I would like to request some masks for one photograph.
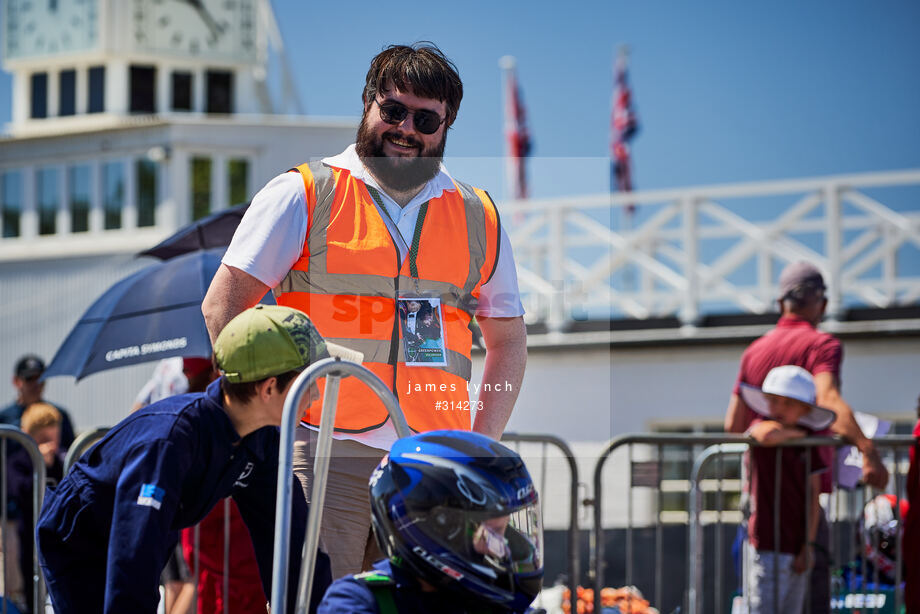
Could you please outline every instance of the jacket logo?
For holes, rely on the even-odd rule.
[[[248,462],[240,475],[235,482],[234,487],[246,488],[249,484],[245,481],[249,478],[254,468],[254,463]]]
[[[154,484],[148,484],[146,483],[141,485],[140,493],[137,502],[138,505],[151,507],[157,510],[159,510],[165,497],[165,491]]]

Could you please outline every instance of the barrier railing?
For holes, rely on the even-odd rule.
[[[310,387],[322,377],[326,379],[315,458],[313,487],[303,549],[303,555],[295,612],[305,612],[311,593],[330,456],[339,385],[341,378],[352,376],[367,384],[385,405],[399,438],[408,436],[410,431],[396,399],[388,387],[373,372],[358,364],[329,357],[312,365],[296,378],[285,400],[281,428],[276,506],[272,593],[270,603],[272,612],[284,614],[287,606],[287,573],[290,557],[289,547],[293,474],[293,447],[296,428],[300,420],[300,402]]]
[[[547,325],[549,331],[562,331],[580,317],[641,319],[677,315],[683,324],[694,325],[706,313],[764,313],[772,307],[776,293],[776,264],[806,259],[823,269],[828,287],[828,314],[838,316],[849,306],[891,307],[914,304],[920,294],[920,280],[912,269],[903,265],[920,242],[920,217],[916,200],[920,169],[737,184],[503,202],[503,215],[514,250],[522,298],[528,316]],[[636,207],[635,218],[620,228],[614,227],[627,208]]]
[[[8,442],[12,440],[26,450],[30,458],[32,467],[32,517],[31,530],[33,535],[43,499],[46,481],[46,469],[42,454],[34,440],[18,428],[6,425],[0,425],[0,472],[2,472],[2,489],[0,489],[0,524],[3,534],[3,578],[4,590],[9,586],[9,564],[19,566],[19,560],[10,561],[10,557],[6,556],[9,551],[7,530],[11,525],[8,520]],[[44,612],[45,588],[42,574],[39,566],[35,541],[32,540],[32,595],[34,612]],[[7,600],[3,598],[0,613],[7,614]]]
[[[689,612],[697,612],[696,603],[702,608],[702,576],[704,544],[701,519],[703,496],[701,486],[701,479],[704,470],[716,457],[721,461],[722,456],[730,454],[741,455],[749,449],[749,443],[731,443],[709,446],[695,459],[690,478],[689,506],[690,512],[689,544],[688,549],[690,560],[688,566],[690,578],[688,582],[689,590]],[[715,573],[715,594],[721,594],[723,574]],[[715,551],[718,557],[722,551],[721,532],[717,529]],[[721,614],[721,602],[717,602],[716,611]],[[717,561],[716,568],[720,570],[721,566]],[[721,516],[716,522],[721,524]],[[717,493],[722,494],[721,487]]]
[[[703,562],[705,558],[701,516],[702,508],[701,483],[704,470],[714,460],[726,455],[738,455],[744,453],[751,443],[719,444],[708,447],[695,460],[691,475],[689,545],[688,611],[692,614],[722,611],[722,602],[717,599],[722,592],[718,583],[720,574],[716,575],[715,606],[705,607],[703,585]],[[914,438],[909,436],[884,436],[873,440],[877,448],[888,453],[891,470],[889,485],[893,487],[896,500],[900,499],[902,474],[900,459],[901,449],[908,449],[914,442]],[[781,447],[799,447],[832,446],[838,448],[849,444],[840,438],[810,437],[785,443]],[[896,539],[894,598],[894,612],[899,612],[903,601],[901,582],[902,559],[901,540]],[[839,497],[840,489],[836,489],[837,479],[836,463],[830,463],[831,482],[835,487],[831,495],[835,502],[828,506],[832,512],[839,512]],[[779,526],[778,497],[774,502],[774,542],[778,543]],[[861,589],[866,590],[866,557],[861,555]],[[834,553],[842,549],[835,547],[834,539],[828,541],[828,560],[834,565]],[[899,508],[896,504],[894,512],[896,525],[895,534],[900,534],[901,522]],[[873,566],[874,584],[877,588],[879,582],[879,566]],[[863,501],[859,508],[862,516],[865,503],[865,487],[861,491]],[[777,477],[781,466],[781,455],[777,455]],[[874,606],[867,607],[878,610],[881,606],[877,601]],[[806,599],[806,612],[810,612],[810,602]],[[832,520],[837,520],[839,513],[834,513]],[[806,461],[806,473],[811,469]],[[806,500],[809,494],[806,487]],[[774,603],[778,602],[774,594]]]
[[[577,612],[577,596],[575,588],[579,581],[580,575],[578,512],[579,508],[578,495],[578,469],[574,455],[567,443],[560,438],[550,435],[509,433],[505,432],[502,437],[502,442],[521,443],[538,443],[543,444],[544,448],[541,458],[546,459],[546,445],[552,445],[561,451],[567,462],[570,473],[569,512],[570,518],[568,530],[567,573],[569,579],[571,612]],[[543,500],[544,510],[546,503],[545,495],[546,491],[545,484],[537,488]],[[547,468],[543,467],[540,475],[545,477]],[[535,469],[531,467],[530,472],[532,476]]]
[[[64,462],[64,474],[66,475],[74,464],[79,460],[82,455],[98,441],[109,431],[109,427],[99,427],[82,433],[76,437],[71,445],[68,449]]]
[[[595,599],[604,587],[607,563],[617,564],[617,576],[628,585],[644,583],[654,605],[668,611],[679,605],[683,611],[723,613],[734,588],[727,590],[726,582],[732,575],[725,566],[725,542],[741,522],[740,506],[725,503],[743,490],[739,463],[726,465],[725,456],[738,456],[749,447],[758,445],[743,435],[727,434],[636,434],[619,437],[609,442],[596,462],[594,473],[594,528],[591,535],[591,567]],[[852,566],[839,543],[849,544],[849,554],[854,556],[856,518],[862,518],[869,488],[864,487],[851,491],[837,488],[836,459],[829,466],[834,490],[823,496],[830,533],[827,555],[829,568],[838,570]],[[624,559],[608,559],[605,550],[609,527],[604,524],[604,467],[611,455],[618,450],[626,454],[625,509],[617,520],[625,516]],[[686,484],[688,499],[686,520],[676,511],[667,512],[662,505],[666,475],[663,465],[671,450],[684,452],[685,463],[693,466],[678,480],[674,478],[672,465],[670,481]],[[910,436],[888,436],[874,439],[876,446],[882,452],[891,476],[887,491],[899,497],[903,496],[905,449],[915,441]],[[674,581],[676,568],[673,557],[666,570],[662,551],[663,533],[682,537],[684,521],[686,525],[686,570],[685,589],[679,591]],[[639,582],[635,582],[634,557],[634,536],[639,529],[647,545],[640,554],[644,556],[654,550],[654,573],[645,573]],[[645,500],[648,511],[639,527],[634,521],[634,502],[638,497],[633,491],[642,487],[651,490]],[[847,443],[838,438],[812,437],[785,444],[795,446],[843,446]],[[904,601],[899,587],[887,598],[898,607]],[[901,586],[899,542],[897,560],[893,567],[896,572],[895,587]],[[864,594],[865,603],[882,603],[885,596]],[[651,460],[635,462],[634,448],[642,449]],[[713,544],[714,557],[708,556],[703,525]],[[682,548],[669,539],[667,545],[672,557]],[[866,555],[862,552],[861,576],[866,582]],[[829,598],[842,602],[841,588]],[[718,472],[706,473],[714,462],[719,462]],[[809,461],[805,461],[805,472],[811,472]],[[669,595],[662,600],[662,586]],[[877,586],[878,567],[873,567]]]
[[[629,477],[627,487],[626,503],[627,509],[625,583],[630,586],[633,582],[633,482],[638,480],[640,486],[656,485],[658,498],[655,528],[655,569],[654,604],[659,607],[662,602],[662,594],[664,575],[662,567],[663,527],[660,516],[662,491],[658,486],[662,477],[663,450],[665,446],[704,446],[725,443],[745,443],[749,440],[744,435],[726,434],[629,434],[615,438],[608,443],[596,462],[593,476],[594,524],[591,540],[591,566],[593,573],[594,594],[598,597],[605,584],[605,548],[603,514],[603,469],[611,454],[624,446],[628,446]],[[653,477],[636,480],[633,469],[633,445],[655,446],[657,452],[655,465],[648,468]],[[688,453],[688,461],[693,458]]]

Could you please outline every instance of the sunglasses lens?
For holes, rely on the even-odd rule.
[[[439,128],[441,121],[437,114],[430,111],[422,110],[414,112],[414,123],[417,130],[423,134],[432,134]]]
[[[398,103],[392,102],[388,102],[379,105],[381,118],[384,122],[395,125],[401,123],[406,117],[408,113],[408,109],[404,106]]]
[[[435,133],[438,129],[442,122],[438,114],[432,111],[422,109],[413,112],[413,122],[415,127],[420,133],[428,135]],[[382,103],[378,103],[381,119],[385,122],[392,125],[397,125],[404,121],[410,112],[408,108],[400,103],[392,101]]]

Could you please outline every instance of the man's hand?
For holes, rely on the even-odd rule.
[[[881,459],[874,445],[867,439],[868,444],[863,446],[862,452],[863,456],[862,483],[877,489],[884,489],[887,484],[889,477],[888,471]]]
[[[805,543],[802,547],[800,551],[793,560],[792,567],[793,571],[797,574],[802,574],[811,569],[814,563],[814,559],[812,546],[808,543]]]
[[[858,448],[863,455],[863,482],[867,485],[881,489],[887,485],[888,477],[888,471],[884,466],[871,440],[865,437],[855,419],[852,409],[841,396],[837,379],[832,373],[822,372],[814,376],[818,405],[833,410],[837,418],[831,427],[834,433],[841,435]]]
[[[490,385],[488,391],[484,386],[480,389],[478,400],[481,404],[473,424],[474,431],[499,440],[509,419],[520,389],[523,378],[527,355],[526,338],[526,329],[522,317],[504,318],[476,317],[483,335],[486,352],[482,383]]]

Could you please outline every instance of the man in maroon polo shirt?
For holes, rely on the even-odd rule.
[[[837,338],[816,328],[826,309],[825,287],[821,273],[814,265],[801,261],[788,265],[781,274],[779,282],[781,316],[775,328],[752,343],[743,353],[738,378],[726,413],[725,430],[731,432],[744,432],[756,414],[748,408],[737,393],[741,382],[759,387],[768,372],[774,367],[789,364],[800,366],[809,371],[815,379],[818,405],[832,409],[837,415],[831,431],[846,438],[863,453],[863,483],[881,489],[887,484],[888,474],[872,441],[865,437],[856,422],[851,408],[841,395],[839,385],[842,346]]]
[[[797,365],[809,371],[814,378],[817,396],[816,404],[834,411],[837,417],[831,428],[833,433],[842,435],[863,453],[863,483],[878,488],[884,488],[888,480],[888,473],[872,441],[865,437],[855,420],[852,409],[840,394],[840,371],[842,352],[840,341],[830,334],[817,330],[827,305],[824,280],[819,270],[811,263],[800,261],[788,265],[780,275],[778,300],[781,316],[775,328],[752,343],[742,355],[739,373],[728,407],[725,419],[725,431],[738,433],[745,432],[756,415],[738,395],[741,382],[760,388],[769,370],[781,365]],[[812,585],[812,610],[814,614],[829,611],[828,573],[818,555]],[[818,541],[827,543],[827,526],[822,513]],[[830,471],[822,481],[822,491],[831,492]],[[832,461],[832,450],[827,450],[825,458],[829,465]]]

